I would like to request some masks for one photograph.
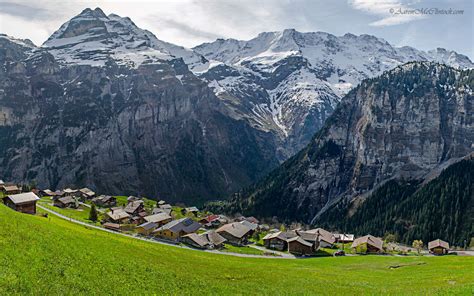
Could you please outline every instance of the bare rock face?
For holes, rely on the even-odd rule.
[[[103,66],[97,67],[92,65],[59,63],[48,50],[20,45],[14,40],[3,38],[0,42],[0,46],[7,49],[1,60],[3,70],[0,74],[0,174],[3,179],[28,182],[35,181],[40,187],[60,188],[73,185],[91,187],[101,192],[112,194],[142,194],[153,198],[162,197],[172,201],[200,202],[225,196],[258,178],[278,163],[274,155],[274,144],[267,134],[255,130],[245,122],[236,120],[227,115],[227,109],[208,87],[190,71],[181,58],[145,63],[132,68],[109,61]]]
[[[305,149],[289,160],[258,184],[244,191],[232,201],[231,208],[240,212],[268,216],[278,216],[284,219],[310,221],[323,214],[326,208],[342,199],[351,199],[368,193],[378,185],[392,178],[419,179],[431,171],[452,159],[462,157],[474,151],[473,70],[460,71],[444,65],[422,62],[403,65],[376,78],[363,81],[360,86],[350,92],[344,99],[322,129]]]

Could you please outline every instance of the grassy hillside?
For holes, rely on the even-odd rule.
[[[334,294],[378,294],[382,293],[401,294],[431,294],[450,293],[471,295],[474,288],[474,258],[453,256],[437,257],[399,257],[369,256],[299,260],[244,258],[205,253],[144,242],[76,225],[50,215],[46,218],[19,214],[0,204],[0,295],[19,294],[84,294],[88,295],[107,294],[190,294],[197,295],[218,294]]]

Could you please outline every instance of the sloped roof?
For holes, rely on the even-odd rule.
[[[226,224],[222,226],[216,230],[217,233],[226,232],[231,235],[237,238],[241,238],[245,236],[247,233],[251,231],[251,229],[247,226],[246,225],[239,222],[234,222],[232,223]]]
[[[301,244],[306,246],[311,247],[313,246],[313,244],[303,239],[299,236],[295,236],[297,237],[293,237],[288,239],[287,240],[288,243],[292,242],[296,242],[295,241]]]
[[[25,193],[10,195],[7,197],[15,204],[20,204],[37,201],[38,200],[40,199],[37,195],[32,192],[28,192],[26,193]]]
[[[431,249],[433,248],[440,247],[447,249],[449,249],[449,243],[440,239],[436,239],[428,243],[428,249],[432,250]]]
[[[205,247],[205,246],[209,245],[209,241],[205,238],[195,233],[189,233],[191,234],[184,235],[183,238],[187,238],[191,240],[195,243],[201,247]]]
[[[77,190],[76,190],[69,188],[67,188],[62,191],[65,193],[75,193],[79,191]]]
[[[108,212],[107,211],[107,215],[112,219],[115,220],[119,220],[130,217],[130,215],[122,209],[120,208],[121,209],[116,209],[112,211]]]
[[[73,197],[69,196],[64,197],[60,198],[59,197],[58,201],[64,204],[75,203],[76,201]]]
[[[183,232],[190,233],[197,231],[201,226],[200,224],[196,222],[189,218],[183,218],[176,220],[172,221],[155,230],[155,232],[161,231],[164,230],[169,230],[175,233],[183,231]]]
[[[95,192],[88,188],[83,188],[79,190],[80,192],[89,196],[91,196],[95,195]]]
[[[306,241],[310,242],[314,242],[317,241],[318,237],[318,235],[319,234],[305,231],[297,231],[297,233],[300,237]]]
[[[334,234],[334,237],[339,240],[349,241],[353,241],[354,239],[354,235],[352,234]]]
[[[142,228],[146,230],[154,229],[154,228],[158,227],[158,224],[153,222],[146,222],[136,227]]]
[[[143,201],[141,200],[135,200],[137,201],[132,201],[128,203],[124,210],[126,212],[130,214],[134,213],[143,203]]]
[[[207,240],[208,241],[214,245],[219,245],[225,242],[226,240],[225,238],[220,235],[215,231],[214,230],[210,230],[200,235],[206,238]]]
[[[159,213],[144,217],[144,219],[148,222],[154,222],[156,223],[164,221],[172,218],[171,216],[166,213],[162,212],[160,213]]]
[[[240,222],[242,224],[246,226],[252,230],[256,230],[258,227],[258,225],[254,223],[252,223],[246,220],[244,220]]]
[[[276,238],[283,240],[285,240],[296,237],[297,235],[295,231],[288,231],[282,232],[284,231],[277,231],[279,232],[270,233],[263,237],[263,240],[266,240]]]
[[[375,237],[371,235],[365,235],[367,236],[360,237],[354,240],[351,246],[353,248],[355,248],[360,245],[366,243],[364,244],[370,245],[380,250],[383,250],[383,243],[382,239]]]
[[[16,191],[21,189],[18,186],[14,185],[8,185],[10,186],[5,186],[3,187],[5,191]]]
[[[197,207],[193,206],[194,207],[189,207],[185,208],[185,211],[188,212],[199,212],[199,209]]]

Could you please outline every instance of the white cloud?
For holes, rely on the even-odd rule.
[[[408,10],[412,10],[409,5],[397,0],[349,0],[348,2],[354,9],[362,11],[375,16],[382,17],[382,18],[376,21],[370,23],[369,25],[374,26],[385,26],[398,25],[425,18],[427,16],[413,13],[404,13]]]

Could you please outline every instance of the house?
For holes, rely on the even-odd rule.
[[[297,230],[296,232],[298,236],[302,238],[304,240],[313,245],[315,249],[319,248],[318,234],[317,233],[305,231]]]
[[[3,198],[4,204],[16,211],[29,214],[36,214],[36,203],[40,198],[35,194],[31,192],[26,192],[28,193],[24,193],[9,195]]]
[[[66,196],[64,197],[59,198],[55,200],[54,201],[54,206],[62,208],[77,208],[78,206],[77,200],[74,197],[70,196]]]
[[[78,194],[78,190],[73,189],[69,188],[67,188],[63,190],[62,195],[63,197],[68,196],[76,196]]]
[[[311,243],[303,239],[299,236],[295,236],[295,237],[290,238],[287,240],[288,246],[288,251],[292,254],[301,256],[305,256],[312,255],[314,251],[314,245]]]
[[[140,234],[147,236],[151,234],[155,229],[159,227],[160,226],[156,223],[152,222],[146,222],[142,224],[141,224],[134,229]]]
[[[98,206],[103,207],[109,207],[116,206],[117,202],[116,198],[112,196],[102,195],[99,196],[92,199],[92,203],[93,203]]]
[[[173,241],[177,241],[184,235],[196,232],[201,226],[200,224],[196,222],[189,218],[182,218],[177,220],[172,221],[158,228],[152,233],[154,236]]]
[[[39,190],[39,195],[42,197],[49,196],[51,197],[56,196],[56,192],[53,192],[53,191],[49,189]]]
[[[431,254],[440,255],[448,254],[449,250],[449,243],[444,241],[440,239],[436,239],[428,243],[428,248]]]
[[[161,200],[159,201],[158,201],[157,205],[158,203],[158,206],[166,204],[166,201],[162,200]]]
[[[253,234],[258,228],[258,224],[253,223],[246,220],[244,220],[240,222],[242,224],[246,226],[251,229],[252,233],[250,234]]]
[[[352,243],[354,240],[354,235],[352,234],[334,234],[334,239],[335,237],[336,242],[341,243]]]
[[[159,209],[163,212],[168,213],[166,214],[171,214],[172,210],[172,206],[169,204],[162,204],[164,205],[159,205]]]
[[[140,212],[138,214],[131,217],[130,222],[133,224],[139,225],[146,222],[146,220],[144,219],[148,214],[144,211]]]
[[[144,219],[147,222],[151,222],[155,223],[159,226],[163,225],[171,221],[172,219],[172,217],[166,213],[162,212],[160,213],[154,214],[149,216],[145,216]]]
[[[217,229],[216,232],[226,239],[229,243],[234,245],[241,246],[247,244],[248,238],[252,234],[252,230],[244,224],[237,222],[226,224]]]
[[[138,197],[134,196],[130,196],[127,198],[127,202],[129,203],[135,201],[142,200]]]
[[[204,226],[209,228],[214,227],[218,227],[221,223],[221,221],[219,215],[207,215],[209,216],[203,218],[198,222],[200,223]]]
[[[223,247],[225,242],[226,242],[226,239],[220,235],[215,231],[214,230],[210,230],[201,234],[200,235],[204,237],[210,244],[210,248],[216,249],[221,248]]]
[[[199,209],[198,208],[193,206],[194,207],[189,207],[182,209],[182,214],[186,214],[191,213],[195,215],[197,215],[199,211]]]
[[[382,239],[375,237],[371,235],[365,235],[367,236],[360,237],[354,240],[351,246],[351,248],[355,249],[358,247],[365,246],[366,248],[366,253],[378,253],[383,252],[383,243]]]
[[[225,238],[224,238],[214,231],[209,231],[204,233],[200,234],[193,233],[185,235],[181,238],[181,242],[182,242],[195,248],[205,249],[215,249],[220,248],[224,246]]]
[[[130,215],[121,208],[120,207],[118,208],[111,208],[111,210],[110,211],[106,213],[106,219],[110,222],[118,224],[122,224],[129,223],[130,221]]]
[[[321,228],[317,228],[315,229],[306,231],[309,233],[313,233],[317,234],[318,247],[321,248],[332,248],[336,240],[333,234],[332,233]]]
[[[292,238],[297,236],[296,232],[294,231],[290,231],[286,232],[278,231],[279,232],[270,233],[263,237],[264,245],[265,247],[269,249],[273,249],[281,251],[284,251],[288,249],[288,246],[287,239]]]
[[[120,224],[107,222],[103,224],[103,227],[110,230],[117,231],[121,231]]]
[[[96,196],[96,193],[90,189],[88,188],[83,188],[79,190],[78,193],[81,197],[81,198],[86,199],[86,200],[91,199]]]
[[[126,207],[125,206],[124,211],[133,216],[138,216],[139,213],[144,211],[144,204],[143,200],[135,200],[137,201],[132,201],[128,203]]]
[[[205,238],[195,233],[192,233],[182,236],[181,241],[182,242],[192,247],[201,249],[205,249],[209,248],[210,244],[208,240]]]
[[[2,191],[4,194],[5,195],[12,195],[19,194],[21,193],[21,189],[18,186],[14,185],[4,185],[2,189]]]

